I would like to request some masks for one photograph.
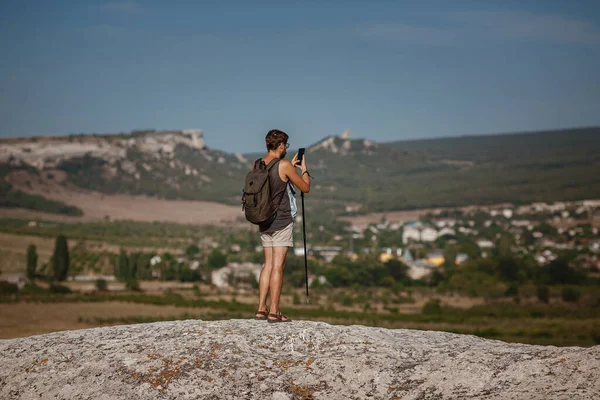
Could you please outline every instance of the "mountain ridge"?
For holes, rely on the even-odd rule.
[[[600,127],[578,129],[401,141],[378,143],[364,138],[352,139],[349,130],[338,136],[329,136],[307,147],[307,158],[311,173],[315,178],[309,206],[325,212],[344,213],[348,204],[358,204],[361,212],[472,205],[508,202],[519,203],[537,201],[577,200],[600,196]],[[43,194],[30,188],[33,177],[59,185],[108,194],[140,195],[166,199],[215,201],[231,205],[238,204],[244,177],[250,166],[250,160],[265,153],[232,154],[206,146],[203,131],[193,130],[141,131],[112,135],[78,135],[26,138],[0,139],[0,205],[33,207],[37,201],[44,205]]]

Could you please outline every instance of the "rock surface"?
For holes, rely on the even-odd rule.
[[[591,348],[539,346],[512,344],[470,336],[439,332],[408,330],[395,330],[358,326],[339,326],[307,321],[277,324],[251,320],[206,321],[188,320],[71,331],[0,341],[0,399],[321,399],[594,399],[600,398],[600,345]]]

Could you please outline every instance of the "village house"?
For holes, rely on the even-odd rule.
[[[389,247],[382,249],[382,250],[379,257],[380,261],[385,262],[387,262],[393,259],[400,258],[402,255],[402,250],[403,249],[399,248],[394,249],[390,247]]]
[[[420,231],[419,228],[413,225],[410,225],[405,227],[402,233],[402,240],[404,244],[410,243],[409,242],[409,240],[418,241],[420,241],[421,237]]]
[[[478,234],[478,231],[470,228],[463,227],[459,227],[458,230],[460,232],[466,235],[471,235],[473,236]]]
[[[343,248],[340,246],[316,246],[309,249],[313,254],[318,255],[324,258],[327,262],[331,262],[334,258],[342,252]]]
[[[456,256],[455,263],[459,265],[469,260],[469,256],[467,254],[463,253],[458,253]]]
[[[495,247],[494,243],[492,241],[485,239],[480,239],[476,240],[476,242],[477,246],[478,245],[480,249],[490,249]]]
[[[449,236],[456,236],[456,231],[453,229],[449,227],[443,227],[438,233],[438,237]]]
[[[248,262],[242,263],[230,263],[226,266],[212,272],[211,277],[212,284],[220,288],[226,288],[230,287],[232,283],[239,282],[243,282],[243,285],[250,286],[249,282],[254,278],[257,282],[260,277],[260,273],[262,269],[262,265]]]
[[[394,231],[395,231],[399,230],[402,226],[403,224],[399,222],[394,223],[390,224],[389,229],[389,230]]]
[[[422,260],[417,260],[419,261],[423,261],[426,263],[431,264],[437,267],[438,267],[443,264],[444,264],[445,260],[444,253],[440,250],[436,250],[427,254],[425,258]]]
[[[426,242],[431,242],[435,241],[438,237],[438,232],[434,229],[430,227],[425,227],[421,232],[421,241]]]
[[[436,221],[435,222],[436,227],[440,228],[449,227],[454,227],[456,224],[456,220],[454,219],[440,219]]]
[[[513,220],[510,222],[512,226],[526,228],[529,230],[532,230],[533,228],[533,224],[528,220]]]
[[[426,277],[430,275],[436,267],[435,265],[421,260],[417,260],[409,264],[409,269],[407,273],[410,278],[414,280],[421,279]]]

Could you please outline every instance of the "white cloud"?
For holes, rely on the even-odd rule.
[[[464,23],[463,28],[474,29],[481,35],[498,39],[510,40],[539,41],[557,43],[596,45],[600,45],[600,28],[592,22],[560,15],[544,14],[516,11],[466,11],[464,12],[452,12],[449,17],[455,21]]]

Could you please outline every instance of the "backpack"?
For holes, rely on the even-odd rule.
[[[274,219],[277,208],[271,201],[271,195],[269,175],[270,171],[281,159],[274,159],[267,165],[260,159],[255,161],[251,171],[247,174],[242,197],[242,211],[244,211],[246,219],[250,222],[257,225],[265,224]]]

